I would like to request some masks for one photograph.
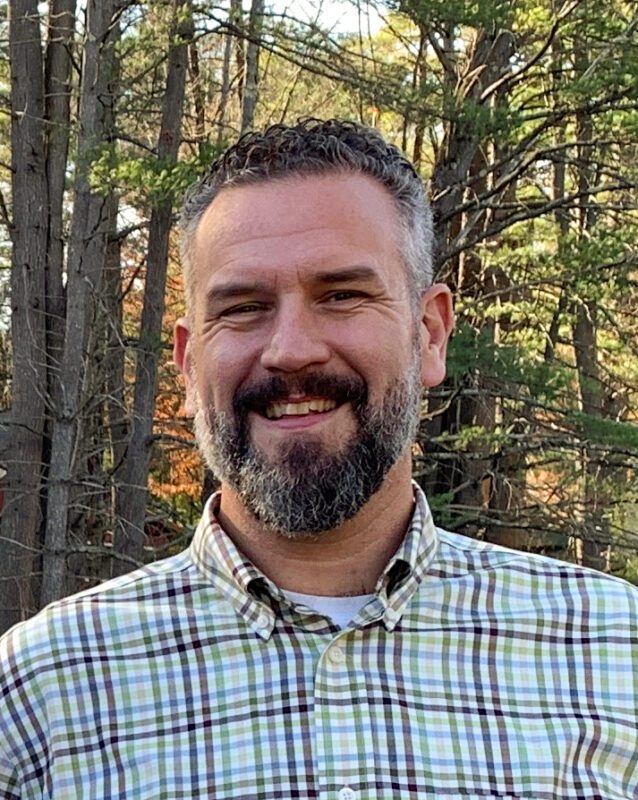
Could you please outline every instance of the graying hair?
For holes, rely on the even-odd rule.
[[[432,281],[432,214],[423,183],[415,169],[398,148],[384,140],[378,131],[351,121],[302,119],[292,126],[281,124],[271,126],[264,132],[247,133],[212,164],[200,181],[193,185],[187,192],[180,217],[182,261],[189,309],[193,308],[192,252],[194,236],[201,217],[222,189],[284,178],[336,173],[358,173],[371,176],[389,191],[397,205],[402,232],[401,250],[412,298],[415,302]]]

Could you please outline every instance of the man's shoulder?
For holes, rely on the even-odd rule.
[[[460,578],[464,576],[506,596],[516,605],[517,599],[524,603],[527,599],[537,605],[570,608],[582,608],[590,612],[606,610],[606,616],[615,615],[638,622],[638,588],[618,577],[549,556],[516,550],[437,528],[439,540],[439,573],[441,577]]]
[[[15,625],[0,638],[0,679],[9,672],[21,671],[31,673],[65,654],[84,651],[97,641],[116,635],[123,638],[141,629],[150,615],[161,613],[163,605],[180,602],[180,598],[191,593],[198,578],[186,551],[179,554],[145,566],[49,604],[34,616]]]

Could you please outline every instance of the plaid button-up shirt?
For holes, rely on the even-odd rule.
[[[0,643],[0,798],[125,799],[129,800],[321,798],[327,800],[558,798],[602,800],[638,798],[638,701],[637,591],[624,582],[566,564],[485,544],[435,529],[424,496],[417,490],[416,511],[404,541],[378,581],[375,595],[346,629],[340,630],[328,619],[290,601],[239,553],[214,519],[214,505],[207,509],[188,551],[57,603],[10,631]]]

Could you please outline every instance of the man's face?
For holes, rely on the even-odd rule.
[[[423,318],[415,318],[405,271],[399,254],[400,230],[397,210],[389,193],[368,176],[333,174],[276,181],[222,190],[201,219],[194,239],[192,279],[196,288],[190,324],[177,323],[175,355],[187,378],[187,399],[196,416],[196,430],[203,453],[218,477],[240,496],[245,506],[265,525],[288,536],[332,529],[359,511],[399,459],[409,459],[409,448],[418,420],[421,384],[433,385],[443,378],[445,346],[451,323],[449,295],[443,287],[432,287],[423,300]]]

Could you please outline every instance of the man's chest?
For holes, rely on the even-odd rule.
[[[623,674],[617,670],[611,689],[603,652],[573,655],[561,643],[539,649],[538,640],[520,637],[504,641],[493,631],[411,631],[407,628],[390,636],[381,630],[347,631],[333,637],[274,633],[268,641],[230,636],[202,641],[188,648],[160,648],[141,657],[87,665],[49,699],[49,797],[62,798],[149,800],[202,797],[229,798],[333,798],[337,800],[380,800],[390,798],[589,798],[635,797],[638,741],[628,698],[629,685],[617,685]]]

